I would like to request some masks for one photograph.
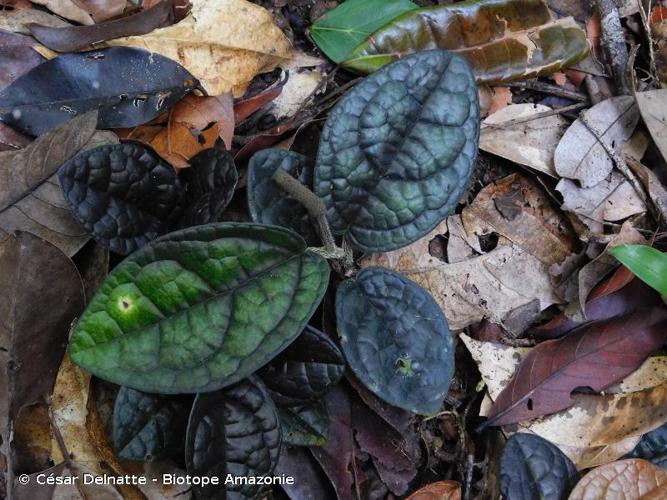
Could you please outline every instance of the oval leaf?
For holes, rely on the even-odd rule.
[[[168,397],[146,393],[122,386],[119,391],[115,402],[113,420],[113,442],[115,450],[121,458],[132,460],[148,460],[154,458],[166,458],[172,453],[182,450],[184,442],[183,438],[191,401],[180,397]]]
[[[97,240],[115,252],[126,255],[166,232],[182,211],[183,190],[174,170],[149,148],[137,143],[123,143],[97,147],[78,154],[63,164],[59,171],[59,178],[66,200],[78,222]]]
[[[223,212],[233,197],[238,179],[238,173],[232,156],[225,150],[214,148],[209,148],[195,155],[190,161],[191,166],[183,170],[181,176],[186,188],[186,209],[180,221],[180,227],[187,227],[215,222],[219,222]]]
[[[320,400],[298,406],[278,406],[277,410],[281,425],[282,430],[283,442],[290,445],[299,446],[322,446],[326,444],[329,425],[327,408],[323,400]]]
[[[147,392],[168,393],[189,393],[209,391],[230,385],[251,374],[290,344],[302,330],[319,303],[328,284],[329,268],[325,259],[307,251],[305,242],[297,235],[285,229],[251,224],[218,223],[194,227],[171,233],[148,244],[125,260],[112,271],[76,325],[70,344],[70,353],[74,362],[101,378]]]
[[[667,472],[645,460],[637,459],[627,459],[600,466],[594,469],[581,479],[569,496],[569,500],[608,499],[614,498],[638,500],[643,499],[649,500],[667,498]]]
[[[554,499],[565,499],[576,483],[579,478],[576,468],[567,456],[558,448],[548,441],[536,435],[524,433],[518,433],[511,436],[504,447],[500,461],[500,469],[499,482],[502,495],[508,500],[532,500],[537,498]]]
[[[258,223],[278,225],[292,229],[303,236],[309,243],[316,244],[320,241],[318,236],[314,229],[307,211],[302,204],[288,194],[273,181],[272,177],[277,170],[281,169],[296,178],[303,184],[309,187],[313,185],[313,165],[311,160],[304,155],[281,149],[268,149],[257,152],[250,160],[248,166],[247,191],[249,211],[253,221]]]
[[[0,93],[0,119],[30,135],[38,135],[78,114],[95,109],[99,109],[98,128],[133,127],[145,123],[162,114],[198,85],[197,80],[179,64],[158,54],[134,48],[119,47],[104,49],[92,52],[66,54],[47,61],[23,75]]]
[[[189,419],[186,441],[186,465],[188,473],[199,476],[220,477],[222,484],[228,474],[237,477],[256,477],[270,475],[275,468],[280,453],[281,433],[278,419],[274,405],[258,378],[252,377],[222,391],[200,394],[196,397]],[[235,499],[258,498],[265,488],[256,484],[234,485],[195,487],[196,492],[200,498],[213,499]]]
[[[662,252],[654,248],[644,245],[626,244],[622,244],[609,249],[609,252],[640,279],[659,292],[663,296],[667,296],[667,256]]]
[[[421,287],[397,273],[380,268],[370,267],[360,272],[354,280],[347,280],[339,286],[336,297],[336,314],[343,350],[350,366],[355,373],[368,388],[390,404],[421,414],[433,414],[439,410],[448,391],[454,368],[454,355],[453,344],[446,319],[432,297]]]
[[[342,354],[336,345],[327,335],[308,325],[294,343],[259,372],[260,375],[270,391],[273,399],[279,404],[290,405],[295,405],[321,397],[335,384],[343,377],[345,362]]]
[[[315,174],[314,189],[327,205],[327,216],[335,232],[347,234],[354,246],[363,251],[388,251],[407,245],[430,231],[453,210],[468,184],[474,167],[479,135],[479,113],[477,89],[469,66],[461,56],[441,51],[426,51],[401,59],[364,80],[343,97],[330,114],[323,131]]]

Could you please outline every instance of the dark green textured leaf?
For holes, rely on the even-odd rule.
[[[399,274],[382,268],[373,267],[362,270],[354,279],[343,282],[338,288],[336,298],[336,316],[344,354],[352,370],[369,389],[390,404],[419,414],[433,414],[439,410],[448,391],[454,368],[454,349],[446,319],[437,304],[429,294],[418,285]]]
[[[479,83],[500,83],[550,74],[579,61],[589,53],[589,45],[585,33],[572,18],[553,20],[544,0],[471,0],[447,5],[428,7],[408,12],[374,32],[350,54],[343,64],[346,68],[362,73],[370,73],[406,55],[423,50],[442,49],[457,52],[468,60]]]
[[[322,446],[327,442],[328,429],[329,425],[327,408],[323,400],[319,400],[299,406],[278,406],[277,409],[282,430],[283,442],[295,446]]]
[[[95,109],[99,109],[98,128],[132,127],[143,124],[162,114],[198,85],[197,80],[176,62],[157,54],[134,48],[118,47],[83,53],[74,53],[62,55],[37,66],[0,92],[0,119],[26,133],[33,135],[40,135],[54,126],[68,120],[74,115]]]
[[[640,279],[659,292],[663,296],[667,296],[667,255],[657,249],[645,245],[627,244],[623,244],[611,248],[609,252]]]
[[[185,430],[189,411],[192,401],[181,397],[155,395],[139,391],[126,387],[120,387],[115,403],[113,421],[113,441],[115,450],[121,458],[132,460],[148,460],[152,458],[166,458],[172,453],[183,450]]]
[[[667,468],[667,423],[642,436],[639,442],[633,450],[623,458],[641,458],[650,461],[666,470]]]
[[[313,185],[313,168],[312,161],[304,155],[281,149],[266,149],[255,153],[249,162],[248,171],[247,187],[249,211],[254,222],[277,225],[292,229],[303,236],[309,243],[315,244],[319,243],[319,238],[312,225],[308,213],[301,203],[288,194],[273,181],[272,177],[277,170],[281,169],[298,179],[303,184],[309,187]]]
[[[63,164],[59,170],[59,180],[67,202],[71,208],[75,218],[92,236],[115,252],[126,255],[166,232],[182,211],[184,192],[173,168],[149,148],[138,143],[127,142],[119,144],[102,146],[81,152]]]
[[[419,7],[409,0],[346,0],[342,4],[326,13],[313,24],[311,30],[311,37],[322,51],[335,62],[339,63],[346,59],[351,52],[373,32],[398,16]]]
[[[186,188],[186,209],[180,221],[180,227],[186,227],[220,221],[220,216],[233,197],[238,179],[238,175],[233,158],[226,150],[211,148],[200,152],[190,160],[191,167],[183,169],[181,176]]]
[[[573,463],[554,445],[548,441],[536,435],[525,433],[516,433],[508,440],[503,451],[500,462],[500,474],[499,479],[501,493],[506,500],[532,500],[536,499],[565,500],[579,478],[577,471]]]
[[[345,361],[342,354],[336,345],[327,335],[308,325],[293,344],[261,370],[259,374],[270,391],[273,399],[279,404],[288,405],[295,405],[321,397],[342,378],[345,366]]]
[[[76,325],[70,344],[70,353],[73,361],[103,379],[147,392],[168,393],[187,393],[210,391],[235,383],[263,366],[292,342],[302,330],[319,303],[328,284],[329,268],[325,259],[307,251],[305,242],[297,235],[285,229],[254,224],[218,223],[193,227],[168,234],[146,245],[126,259],[113,270]]]
[[[365,79],[342,98],[330,114],[323,131],[315,173],[314,189],[327,205],[327,216],[334,231],[347,234],[354,246],[363,251],[388,251],[407,245],[429,232],[454,209],[469,182],[474,167],[479,136],[479,113],[477,88],[468,64],[461,56],[442,51],[427,51],[403,58]]]
[[[223,483],[228,473],[236,477],[260,476],[269,475],[275,468],[280,453],[281,431],[275,407],[262,383],[254,376],[222,391],[200,394],[196,397],[189,420],[186,441],[186,466],[189,474],[201,476],[218,476]],[[195,492],[199,498],[233,500],[257,498],[266,490],[265,486],[248,484],[242,485],[195,487]]]

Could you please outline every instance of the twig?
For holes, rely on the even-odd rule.
[[[503,122],[494,124],[488,123],[482,123],[482,129],[487,128],[492,128],[501,129],[511,127],[518,124],[524,123],[543,118],[564,113],[567,112],[581,109],[589,105],[586,103],[577,103],[572,105],[553,109],[525,117],[517,118]]]
[[[530,80],[509,83],[508,86],[515,88],[531,90],[556,96],[580,102],[584,102],[588,101],[588,97],[580,92],[568,90],[558,86],[532,79]]]
[[[297,180],[286,172],[278,169],[273,176],[273,179],[280,187],[303,205],[317,225],[324,248],[310,248],[310,250],[321,255],[326,258],[331,259],[342,259],[346,258],[346,253],[344,249],[337,246],[326,217],[326,207],[320,198]]]
[[[626,46],[625,37],[619,14],[616,6],[613,0],[596,0],[595,3],[600,14],[602,33],[602,44],[611,66],[612,72],[617,85],[618,93],[625,95],[630,94],[626,79],[626,69],[628,61],[628,51]]]

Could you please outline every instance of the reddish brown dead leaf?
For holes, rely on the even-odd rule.
[[[615,462],[595,468],[581,479],[569,496],[568,500],[609,499],[640,500],[658,500],[667,498],[667,472],[647,461],[640,459],[629,459]]]
[[[407,500],[461,500],[461,489],[460,484],[455,481],[447,480],[445,481],[440,481],[429,484],[423,487],[409,496]]]
[[[265,105],[275,99],[281,92],[283,87],[287,81],[285,78],[282,82],[271,88],[254,96],[238,100],[234,105],[234,113],[236,123],[241,123],[252,114],[257,111]]]
[[[489,413],[489,419],[485,425],[504,425],[532,419],[570,408],[575,402],[570,395],[577,388],[589,387],[598,392],[620,380],[640,366],[647,357],[664,343],[667,324],[667,312],[660,307],[649,311],[645,310],[609,320],[590,324],[561,339],[546,341],[535,347],[519,366],[507,387],[500,393]]]

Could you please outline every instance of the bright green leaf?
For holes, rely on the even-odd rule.
[[[328,284],[329,268],[326,260],[308,251],[303,238],[286,229],[255,224],[214,223],[176,231],[149,243],[127,258],[112,271],[76,325],[70,344],[70,354],[74,361],[100,378],[146,392],[165,393],[189,393],[209,391],[230,385],[249,375],[268,362],[293,341],[303,329],[319,303]]]
[[[417,5],[408,0],[347,0],[336,8],[329,11],[314,23],[311,29],[311,36],[320,49],[334,62],[339,63],[345,59],[352,51],[358,45],[376,30],[400,15],[417,8]]]
[[[627,244],[612,247],[609,252],[639,278],[657,291],[663,296],[667,296],[667,255],[659,250],[645,245]]]

